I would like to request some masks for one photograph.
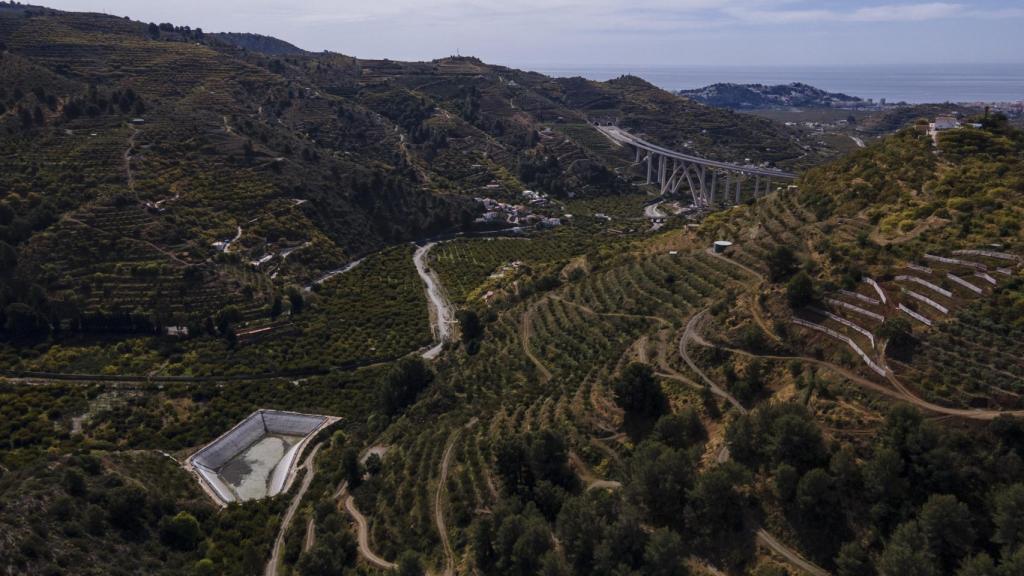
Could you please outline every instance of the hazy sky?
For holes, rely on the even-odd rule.
[[[476,55],[490,62],[523,66],[669,65],[673,64],[750,65],[829,65],[990,62],[1024,62],[1024,2],[993,0],[954,2],[856,2],[849,0],[374,0],[34,0],[53,8],[127,15],[134,19],[200,27],[207,31],[255,32],[279,37],[308,50],[330,50],[366,58],[427,60],[452,54]]]

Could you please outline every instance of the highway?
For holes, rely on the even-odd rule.
[[[668,157],[714,168],[747,174],[785,179],[796,179],[796,174],[774,169],[740,165],[712,160],[682,153],[651,143],[615,126],[599,126],[596,128],[613,141],[638,147]]]

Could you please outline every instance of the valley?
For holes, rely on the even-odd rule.
[[[874,132],[840,130],[844,143],[817,141],[770,111],[743,114],[707,107],[628,76],[604,82],[546,76],[458,56],[422,62],[374,60],[304,50],[274,39],[0,2],[0,103],[12,113],[0,117],[0,571],[13,574],[158,574],[311,576],[325,574],[531,574],[1010,576],[1024,567],[1024,538],[1017,526],[1024,504],[1024,134],[1001,114],[969,109],[957,126],[931,132],[914,117],[855,118]],[[213,497],[188,466],[220,443],[231,444],[208,467],[226,477],[238,501]],[[301,431],[261,428],[242,441],[235,427],[264,413],[316,420]]]

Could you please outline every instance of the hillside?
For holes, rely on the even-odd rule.
[[[246,50],[273,55],[296,55],[305,53],[305,51],[287,42],[271,37],[258,34],[244,33],[230,33],[226,32],[203,35],[204,39],[218,40]]]
[[[865,103],[861,98],[840,93],[833,93],[802,83],[797,82],[785,85],[742,84],[720,83],[692,90],[681,90],[679,94],[696,102],[711,106],[739,110],[750,110],[770,108],[783,108],[804,107],[808,108],[829,107],[847,107],[861,105]]]
[[[94,326],[187,325],[235,304],[247,318],[263,314],[289,284],[304,284],[341,264],[395,242],[463,228],[480,211],[470,198],[485,195],[509,198],[532,187],[561,197],[615,195],[631,189],[614,171],[630,160],[586,123],[594,115],[618,115],[622,124],[666,143],[724,159],[807,165],[815,159],[784,129],[770,122],[694,105],[632,78],[609,83],[554,79],[459,58],[420,63],[361,60],[340,55],[297,52],[275,40],[248,35],[204,34],[201,30],[167,24],[149,25],[120,18],[6,4],[0,10],[0,41],[6,46],[2,60],[0,186],[5,192],[0,213],[0,239],[15,248],[19,258],[18,280],[42,287],[49,299],[61,302],[51,321],[89,330]],[[267,274],[252,274],[249,262],[258,262]]]
[[[930,136],[918,125],[881,138],[840,159],[772,121],[700,105],[629,76],[606,82],[544,76],[459,57],[426,62],[399,62],[293,51],[271,39],[207,33],[181,26],[0,4],[0,481],[0,572],[16,574],[156,574],[312,576],[326,574],[568,574],[1012,576],[1024,572],[1024,467],[1024,134],[998,115],[972,117],[965,127]],[[297,456],[292,487],[276,497],[218,507],[184,464],[188,457],[259,408],[339,417]],[[712,213],[687,212],[684,198],[657,199],[625,151],[590,124],[611,122],[663,144],[721,159],[802,169],[795,186]]]

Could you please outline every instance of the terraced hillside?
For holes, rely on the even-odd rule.
[[[1024,570],[1023,437],[1024,135],[995,115],[934,139],[912,129],[880,140],[847,158],[803,173],[796,187],[712,214],[676,215],[652,229],[643,187],[633,185],[629,155],[598,136],[590,120],[614,121],[666,144],[725,159],[801,167],[816,156],[775,124],[696,106],[629,77],[605,83],[551,78],[460,58],[409,64],[305,53],[270,40],[0,3],[0,103],[0,371],[0,572],[42,574],[447,574],[659,574],[1014,575]],[[216,507],[179,463],[259,407],[338,416],[340,423],[313,439],[290,492],[262,501]],[[515,211],[502,225],[477,230],[475,196]],[[545,226],[503,228],[530,210]],[[733,242],[723,253],[711,249],[714,239]]]

